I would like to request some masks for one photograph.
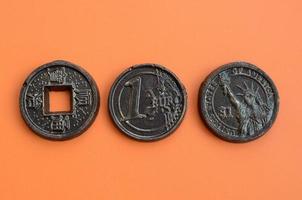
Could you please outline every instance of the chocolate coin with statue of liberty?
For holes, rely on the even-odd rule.
[[[182,120],[186,111],[187,99],[186,90],[179,80],[172,72],[157,64],[141,64],[129,68],[120,75],[114,83],[111,89],[109,97],[109,110],[112,118],[117,127],[124,133],[132,138],[144,141],[151,141],[160,139],[166,137],[178,127]]]
[[[203,83],[200,89],[199,100],[199,107],[201,115],[207,125],[218,137],[231,142],[247,142],[258,138],[266,133],[270,129],[276,118],[279,105],[279,99],[278,92],[272,80],[259,68],[249,63],[243,62],[234,62],[222,66],[210,74]]]

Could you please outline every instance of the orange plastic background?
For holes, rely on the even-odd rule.
[[[302,0],[255,0],[251,1],[233,0],[216,1],[190,0],[186,1],[170,0],[25,0],[1,0],[0,5],[0,124],[0,200],[101,200],[159,200],[195,199],[214,200],[254,200],[258,199],[273,200],[302,200],[302,133],[301,129],[302,43]],[[197,108],[198,91],[200,84],[207,75],[218,66],[236,60],[248,61],[260,67],[270,75],[279,90],[281,103],[278,117],[273,127],[264,137],[246,144],[234,144],[222,141],[211,134],[200,119]],[[33,134],[23,121],[19,112],[18,98],[23,81],[36,67],[56,59],[65,59],[83,67],[92,75],[98,84],[101,97],[101,105],[99,114],[91,128],[81,136],[70,141],[54,142],[43,139]],[[151,62],[162,64],[174,72],[182,81],[188,91],[188,109],[183,122],[176,132],[164,140],[150,143],[137,142],[126,137],[114,126],[108,114],[107,101],[110,86],[118,75],[130,65]]]

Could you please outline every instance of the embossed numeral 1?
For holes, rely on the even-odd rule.
[[[141,81],[142,83],[141,77],[135,77],[126,82],[125,85],[126,87],[130,87],[130,93],[129,104],[129,108],[126,117],[123,119],[126,120],[139,118],[143,118],[147,116],[139,113],[139,109],[140,105],[139,105],[141,93]]]

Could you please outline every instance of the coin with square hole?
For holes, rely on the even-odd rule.
[[[20,110],[23,118],[28,126],[38,135],[51,140],[63,140],[70,139],[79,135],[85,131],[93,122],[98,112],[100,103],[99,93],[96,83],[92,78],[85,70],[78,66],[69,62],[58,60],[41,66],[32,72],[25,81],[21,90],[20,97]],[[63,91],[68,97],[63,100],[68,100],[67,106],[57,110],[53,110],[52,102],[50,96]]]
[[[257,67],[249,63],[243,62],[234,62],[229,64],[224,65],[213,72],[208,76],[200,88],[199,103],[199,109],[202,117],[208,126],[218,137],[231,142],[247,142],[258,138],[266,133],[271,127],[277,116],[279,105],[279,99],[278,92],[273,82],[268,76],[267,74]]]
[[[185,88],[174,74],[162,66],[155,64],[142,64],[131,67],[121,74],[114,83],[111,89],[109,97],[109,108],[111,117],[119,129],[127,135],[137,140],[148,141],[158,140],[167,136],[175,130],[180,124],[185,114],[187,102],[187,96]]]

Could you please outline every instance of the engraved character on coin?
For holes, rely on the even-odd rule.
[[[212,73],[207,79],[203,85],[200,96],[200,105],[201,113],[203,118],[216,135],[226,140],[234,142],[247,142],[262,136],[271,126],[275,119],[277,114],[279,103],[279,98],[276,88],[271,80],[263,71],[249,63],[241,62],[226,64]]]
[[[120,129],[129,136],[136,139],[148,141],[162,138],[168,135],[180,124],[186,109],[186,96],[185,89],[176,77],[176,76],[161,66],[153,64],[144,64],[132,67],[125,71],[116,81],[112,87],[109,99],[109,109],[113,120]]]
[[[38,68],[31,73],[24,83],[20,95],[20,110],[25,121],[32,130],[40,136],[48,139],[57,140],[64,140],[72,138],[79,135],[87,129],[93,122],[97,114],[99,106],[99,96],[97,87],[91,76],[80,67],[66,61],[54,61]],[[53,112],[49,110],[49,91],[69,91],[71,95],[70,98],[70,104],[71,110],[67,111]]]

